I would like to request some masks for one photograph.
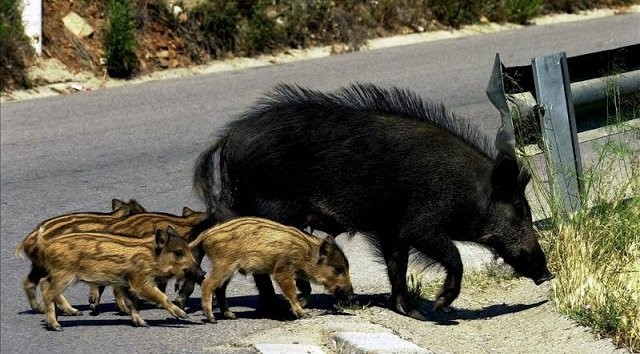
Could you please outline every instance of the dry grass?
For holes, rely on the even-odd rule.
[[[603,336],[611,337],[617,345],[626,347],[633,351],[640,351],[640,149],[637,144],[640,132],[631,130],[623,134],[615,134],[620,125],[615,125],[610,135],[598,151],[598,159],[583,172],[582,208],[570,216],[562,217],[556,201],[545,188],[537,190],[537,197],[545,201],[550,207],[547,215],[553,215],[548,229],[543,231],[541,240],[549,259],[551,270],[557,275],[552,284],[552,296],[559,311],[568,315],[581,324],[590,327]]]

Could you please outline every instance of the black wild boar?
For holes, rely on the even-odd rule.
[[[20,242],[16,248],[15,253],[17,257],[23,258],[23,253],[34,259],[40,259],[37,257],[39,233],[45,239],[67,233],[82,231],[100,231],[112,224],[118,220],[135,213],[145,212],[145,209],[136,201],[132,199],[127,203],[117,199],[112,199],[112,206],[113,211],[109,213],[86,212],[67,214],[49,219],[42,222],[24,239]],[[29,302],[32,309],[38,312],[44,312],[43,307],[38,302],[36,296],[36,290],[41,278],[45,276],[43,269],[37,262],[33,262],[31,270],[27,277],[24,281],[23,286]],[[79,311],[74,309],[62,295],[58,304],[63,311],[70,315],[78,315]]]
[[[202,232],[197,238],[189,244],[191,249],[202,247],[212,263],[212,270],[202,284],[202,305],[204,313],[209,322],[216,322],[212,309],[213,292],[216,291],[216,299],[224,318],[234,319],[235,315],[229,310],[225,290],[232,275],[237,271],[243,274],[273,274],[275,280],[290,304],[293,314],[298,318],[306,315],[297,297],[295,277],[309,280],[322,285],[330,292],[339,297],[350,297],[353,293],[349,272],[349,264],[341,249],[334,241],[332,236],[328,236],[323,240],[308,234],[296,228],[283,225],[266,219],[246,217],[233,219],[215,226]]]
[[[154,284],[157,279],[168,279],[173,277],[192,276],[201,272],[186,242],[174,233],[172,228],[157,230],[154,237],[138,238],[102,233],[70,233],[47,239],[42,238],[42,233],[38,233],[39,252],[35,255],[29,255],[32,262],[40,264],[46,275],[41,284],[46,318],[49,330],[62,330],[56,318],[54,301],[58,302],[59,298],[67,287],[77,281],[85,282],[91,285],[107,285],[123,288],[122,294],[131,293],[160,305],[175,317],[186,318],[185,312],[173,304]],[[143,326],[147,325],[129,300],[130,313],[134,326]]]
[[[476,242],[491,248],[519,273],[534,280],[537,285],[554,277],[546,266],[546,259],[533,229],[530,208],[525,197],[525,187],[531,177],[515,158],[507,153],[495,151],[494,145],[473,125],[445,111],[444,107],[427,102],[411,91],[395,88],[386,89],[367,84],[355,84],[332,93],[325,93],[288,85],[280,85],[221,132],[216,142],[198,158],[194,171],[194,189],[210,209],[224,210],[238,216],[259,216],[301,228],[308,226],[335,235],[342,232],[361,232],[378,247],[385,261],[392,290],[390,306],[395,311],[420,319],[425,318],[407,298],[406,274],[409,252],[412,248],[446,268],[446,279],[435,301],[435,310],[447,306],[459,295],[463,269],[460,255],[452,240]],[[273,291],[268,279],[256,278],[257,284],[269,298]]]

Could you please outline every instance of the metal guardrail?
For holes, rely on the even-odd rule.
[[[515,157],[516,134],[514,120],[533,119],[539,127],[548,169],[551,191],[560,203],[563,210],[568,214],[580,208],[581,202],[580,198],[582,167],[576,126],[575,107],[587,105],[607,99],[608,92],[612,89],[623,95],[640,91],[640,44],[567,58],[564,52],[533,58],[531,66],[504,67],[497,53],[487,91],[491,103],[500,111],[502,123],[496,138],[496,145],[500,150],[512,152]]]

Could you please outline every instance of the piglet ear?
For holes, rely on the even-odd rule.
[[[145,213],[146,211],[146,209],[139,204],[135,199],[130,199],[129,202],[129,206],[131,210],[132,213]]]
[[[156,251],[158,253],[167,245],[169,237],[167,230],[161,229],[156,229],[155,241],[155,245]]]
[[[334,238],[330,235],[327,235],[323,240],[320,246],[319,251],[319,258],[318,263],[322,263],[327,256],[331,253],[332,253],[335,246],[335,242]]]
[[[123,201],[119,199],[114,198],[113,200],[112,198],[112,211],[115,211],[123,207],[126,203]]]
[[[185,206],[183,209],[182,214],[182,216],[187,217],[185,216],[189,216],[195,213],[194,212],[194,211],[188,207]]]
[[[508,154],[501,151],[497,158],[491,175],[492,195],[495,199],[510,199],[518,193],[519,189],[519,181],[520,168],[516,159]]]

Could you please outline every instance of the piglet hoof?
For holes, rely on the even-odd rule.
[[[99,309],[95,308],[91,306],[91,308],[90,315],[93,316],[98,316],[100,313]]]
[[[59,325],[61,324],[57,324],[53,325],[49,324],[47,326],[48,330],[52,331],[61,332],[63,331],[63,328]]]
[[[37,313],[45,313],[44,308],[44,306],[38,303],[31,305],[32,310]]]
[[[229,311],[225,311],[223,314],[223,317],[226,319],[234,320],[238,318],[236,316],[233,312]]]
[[[214,316],[207,316],[207,317],[204,321],[212,324],[216,324],[217,322],[217,321]]]
[[[71,308],[70,310],[64,311],[66,315],[71,316],[83,316],[84,314],[83,312],[74,308]]]
[[[298,296],[298,301],[301,307],[306,307],[306,304],[307,306],[309,300],[309,296],[303,295],[302,294]]]
[[[169,311],[174,317],[179,318],[185,319],[188,317],[185,311],[174,305],[168,309]]]
[[[183,298],[179,297],[177,297],[173,302],[173,304],[180,308],[180,309],[184,309],[185,307],[185,302],[186,302]]]
[[[136,319],[132,319],[133,325],[135,327],[149,327],[149,326],[145,320],[141,318],[134,318]]]

